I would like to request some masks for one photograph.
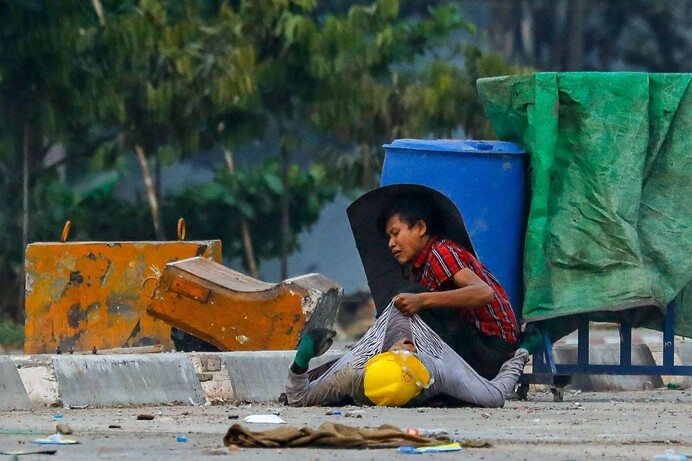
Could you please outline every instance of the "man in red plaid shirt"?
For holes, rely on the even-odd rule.
[[[485,266],[470,253],[453,241],[438,237],[433,206],[419,195],[401,196],[379,217],[378,225],[389,237],[388,243],[393,255],[401,265],[411,265],[412,281],[422,287],[418,293],[401,293],[394,298],[394,303],[398,310],[408,316],[418,314],[465,360],[483,377],[492,379],[503,364],[519,346],[519,326],[505,291]]]

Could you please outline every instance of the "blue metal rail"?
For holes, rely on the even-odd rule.
[[[562,388],[569,383],[572,374],[645,375],[665,375],[692,376],[692,366],[674,365],[675,344],[674,339],[675,317],[675,305],[672,303],[668,306],[664,322],[663,335],[663,350],[662,365],[636,365],[631,363],[632,340],[632,328],[630,324],[622,322],[619,326],[620,336],[620,359],[619,364],[589,364],[589,314],[579,315],[578,322],[577,363],[565,364],[556,364],[553,355],[552,345],[549,335],[546,331],[541,331],[544,349],[541,353],[534,354],[533,373],[521,376],[518,394],[525,399],[529,383],[554,385],[552,389],[556,401],[562,401]]]

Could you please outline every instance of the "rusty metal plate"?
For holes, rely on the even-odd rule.
[[[54,353],[58,345],[66,353],[71,347],[76,351],[162,344],[167,351],[173,349],[170,325],[152,317],[146,311],[158,278],[168,263],[197,256],[221,262],[221,242],[217,240],[203,241],[151,242],[94,242],[36,243],[28,245],[25,259],[26,289],[25,309],[26,315],[24,353]]]
[[[302,308],[308,295],[307,289],[283,283],[273,284],[257,280],[205,259],[194,258],[167,265],[160,282],[151,299],[149,313],[194,336],[214,345],[223,351],[282,350],[296,348],[299,334],[307,322]]]

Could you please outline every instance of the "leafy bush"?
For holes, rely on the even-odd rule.
[[[214,181],[190,188],[175,198],[172,209],[165,209],[167,218],[184,216],[191,232],[190,239],[220,238],[223,242],[224,258],[244,257],[239,224],[242,217],[248,221],[252,236],[255,253],[259,261],[276,257],[280,250],[281,197],[285,192],[281,178],[279,162],[274,158],[270,158],[256,168],[229,173],[224,170],[217,170]],[[290,225],[289,252],[298,249],[298,234],[310,228],[317,220],[324,204],[333,200],[337,191],[336,186],[325,179],[325,173],[320,166],[315,165],[307,169],[302,169],[296,165],[291,165],[288,172],[288,184]],[[167,225],[172,228],[175,223],[171,222]]]
[[[15,322],[8,318],[0,318],[0,345],[9,348],[21,348],[24,341],[24,330],[21,324]]]

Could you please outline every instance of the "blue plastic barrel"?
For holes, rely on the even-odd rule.
[[[394,184],[418,184],[430,187],[444,194],[454,202],[461,212],[473,245],[479,258],[497,278],[508,294],[515,313],[521,315],[523,300],[523,280],[522,276],[523,248],[527,217],[528,199],[526,180],[528,154],[514,143],[495,141],[453,140],[422,140],[400,139],[384,146],[385,156],[381,181],[382,186]]]

